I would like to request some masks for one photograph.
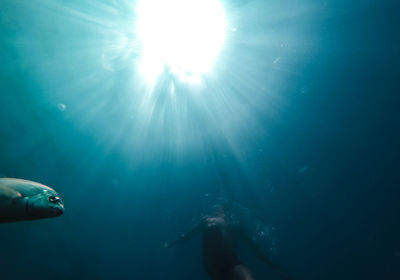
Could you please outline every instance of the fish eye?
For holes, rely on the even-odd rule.
[[[49,202],[55,203],[61,200],[60,199],[60,198],[56,196],[52,196],[54,195],[48,197]]]

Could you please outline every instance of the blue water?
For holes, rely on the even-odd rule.
[[[176,247],[165,249],[162,245],[188,229],[199,216],[213,207],[215,199],[235,200],[254,237],[295,279],[400,279],[399,128],[398,105],[399,81],[398,5],[393,1],[368,0],[355,2],[348,1],[272,0],[223,1],[230,25],[235,31],[230,33],[211,73],[205,76],[202,88],[179,81],[167,69],[150,91],[137,72],[138,51],[135,44],[134,22],[136,17],[133,1],[2,0],[0,7],[0,176],[30,179],[51,186],[59,192],[66,206],[66,213],[58,218],[0,225],[0,279],[208,279],[202,267],[201,239],[197,237]],[[251,254],[245,254],[244,261],[258,279],[279,279]],[[170,95],[173,83],[175,96]]]

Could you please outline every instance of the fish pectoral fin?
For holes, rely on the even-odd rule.
[[[21,198],[24,196],[19,192],[17,191],[12,188],[6,186],[2,186],[1,188],[0,186],[0,202],[3,201],[8,201]]]

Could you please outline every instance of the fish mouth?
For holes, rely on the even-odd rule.
[[[55,216],[59,216],[63,214],[65,210],[64,209],[63,207],[52,207],[52,208],[54,215]]]

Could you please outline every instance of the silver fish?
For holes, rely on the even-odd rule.
[[[0,178],[0,223],[28,220],[33,220],[60,216],[64,211],[64,205],[57,192],[52,189],[51,188],[36,182],[21,179],[11,178]]]

